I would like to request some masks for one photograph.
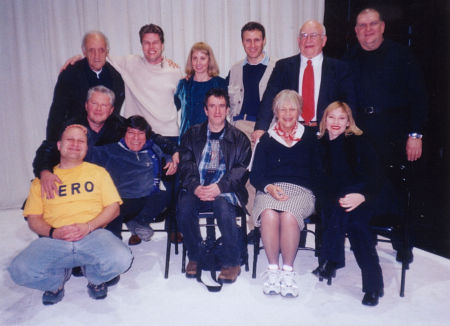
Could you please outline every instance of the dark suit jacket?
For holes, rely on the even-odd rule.
[[[356,104],[356,96],[349,68],[344,62],[328,57],[324,56],[322,66],[322,71],[321,82],[317,107],[317,119],[319,123],[324,111],[329,104],[337,100],[345,101],[353,110]],[[288,89],[299,91],[300,54],[294,56],[283,59],[277,62],[269,80],[267,88],[264,94],[256,121],[255,130],[268,130],[273,117],[272,104],[275,97],[281,90]]]
[[[49,113],[47,125],[46,139],[49,141],[56,141],[59,136],[60,129],[64,122],[73,119],[82,118],[85,114],[85,105],[88,89],[94,86],[101,85],[101,81],[88,76],[93,73],[90,69],[86,57],[73,65],[68,67],[60,73],[54,91],[53,101]],[[115,93],[114,112],[118,115],[125,97],[124,83],[120,74],[107,62],[103,68],[108,76],[107,80],[109,81],[110,85],[103,85],[109,88]]]

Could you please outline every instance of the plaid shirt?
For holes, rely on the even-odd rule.
[[[198,169],[200,176],[200,183],[205,186],[211,184],[219,182],[226,172],[226,166],[224,157],[222,152],[220,148],[220,140],[222,140],[224,136],[224,129],[218,139],[211,139],[211,132],[208,127],[207,132],[207,140],[204,148],[202,154]],[[223,196],[230,204],[234,205],[238,205],[238,199],[235,193],[222,193],[218,196]]]

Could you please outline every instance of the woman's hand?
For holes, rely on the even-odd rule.
[[[285,201],[290,198],[284,193],[283,189],[278,186],[271,184],[266,187],[267,194],[268,193],[275,199],[281,201]]]
[[[344,208],[346,212],[350,212],[356,208],[365,201],[365,196],[359,193],[350,193],[339,199],[339,202],[340,206]]]

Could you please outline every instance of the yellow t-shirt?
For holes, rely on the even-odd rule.
[[[57,185],[58,189],[54,199],[41,198],[41,188],[40,181],[37,177],[33,180],[23,214],[24,216],[33,215],[39,215],[43,214],[43,219],[50,225],[55,228],[76,223],[85,223],[93,219],[107,206],[115,202],[122,204],[122,201],[114,184],[109,174],[104,168],[91,163],[84,162],[77,167],[69,169],[60,169],[57,165],[54,169],[54,174],[60,178],[62,183]]]

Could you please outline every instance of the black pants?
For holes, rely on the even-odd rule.
[[[167,191],[160,191],[145,197],[137,198],[123,198],[123,203],[120,207],[120,215],[105,227],[122,240],[121,232],[122,230],[122,224],[134,219],[138,223],[142,225],[147,225],[155,220],[158,216],[169,204],[171,200],[171,189],[167,189]]]
[[[361,270],[362,278],[363,292],[371,292],[378,291],[383,288],[383,278],[378,256],[376,251],[374,238],[369,226],[369,222],[373,212],[364,203],[352,211],[347,213],[343,208],[338,205],[331,205],[322,209],[322,223],[324,223],[324,228],[322,236],[322,245],[319,260],[320,264],[327,260],[335,263],[339,267],[345,266],[345,249],[344,251],[345,235],[347,234],[358,265]]]

